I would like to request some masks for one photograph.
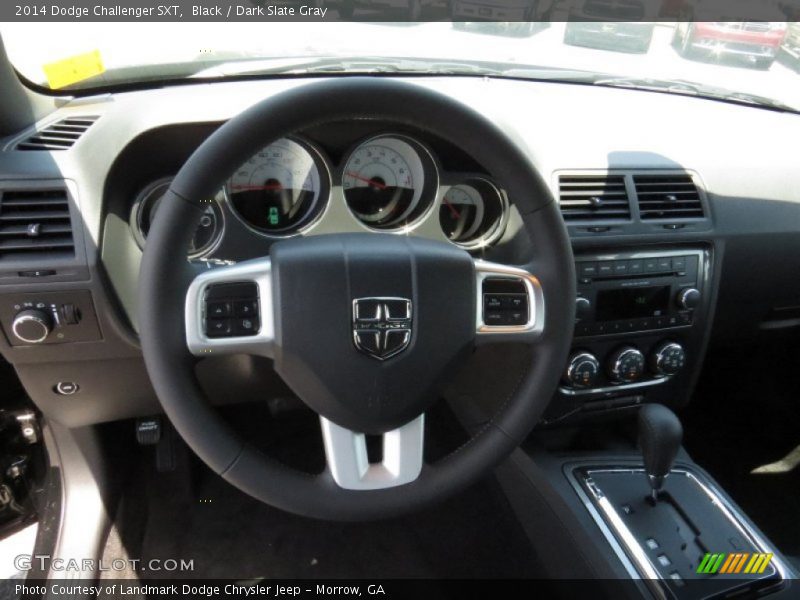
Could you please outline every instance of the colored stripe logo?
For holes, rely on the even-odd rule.
[[[766,569],[771,561],[773,553],[706,553],[696,571],[699,574],[762,574]]]

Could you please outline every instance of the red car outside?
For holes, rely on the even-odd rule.
[[[677,24],[673,43],[685,57],[699,56],[714,57],[730,56],[743,58],[761,68],[770,68],[780,49],[787,27],[785,22],[690,22]]]

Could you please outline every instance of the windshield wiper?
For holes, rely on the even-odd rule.
[[[205,78],[241,76],[290,75],[319,74],[345,74],[407,73],[436,75],[443,74],[457,74],[487,76],[500,76],[504,71],[475,63],[458,61],[429,61],[420,59],[359,57],[355,58],[323,57],[314,57],[309,59],[279,60],[241,60],[214,65],[193,74],[192,78]]]
[[[626,88],[687,95],[767,108],[775,110],[798,113],[797,110],[779,101],[764,96],[731,90],[725,88],[696,83],[684,80],[664,80],[649,78],[621,77],[596,77],[591,83],[598,86]]]

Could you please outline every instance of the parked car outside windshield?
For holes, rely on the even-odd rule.
[[[728,32],[687,51],[684,44],[687,34],[694,45],[704,30],[694,25],[640,21],[635,24],[603,20],[599,27],[558,22],[528,26],[518,23],[453,23],[448,21],[409,23],[330,22],[310,23],[231,23],[222,28],[212,23],[148,24],[147,44],[142,43],[141,30],[122,23],[73,23],[68,29],[56,23],[16,23],[1,30],[10,58],[22,76],[37,85],[52,89],[45,67],[72,57],[95,52],[103,72],[63,87],[82,90],[140,82],[192,78],[218,78],[290,73],[382,72],[457,73],[498,76],[594,79],[634,87],[658,87],[660,91],[725,96],[737,101],[775,103],[800,111],[800,83],[793,56],[780,50],[787,23],[770,23],[754,26],[733,22],[715,30]],[[760,33],[769,35],[770,49],[742,50],[741,40],[725,48],[725,39],[757,38]],[[576,10],[587,10],[578,2]]]

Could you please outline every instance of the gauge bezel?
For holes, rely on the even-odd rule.
[[[230,185],[232,174],[227,178],[223,186],[224,198],[229,210],[240,223],[251,232],[267,239],[276,240],[284,239],[302,234],[314,226],[324,215],[330,204],[332,185],[332,168],[329,160],[322,150],[315,144],[300,136],[291,135],[269,142],[261,148],[259,152],[280,141],[287,140],[295,143],[308,153],[317,169],[319,180],[319,191],[310,208],[306,211],[306,215],[295,224],[282,230],[267,231],[252,224],[238,211],[231,198]]]
[[[154,198],[154,193],[161,187],[165,187],[165,193],[175,176],[167,176],[152,181],[140,189],[131,207],[129,217],[129,224],[134,240],[140,250],[144,251],[146,243],[146,236],[143,231],[142,222],[147,204],[157,202],[160,198]],[[226,231],[226,222],[225,211],[222,205],[224,198],[220,198],[221,193],[224,197],[224,190],[219,190],[214,198],[214,209],[219,223],[213,240],[198,251],[192,252],[187,252],[187,258],[194,259],[207,257],[213,254],[220,246]]]
[[[438,192],[440,188],[440,167],[435,155],[426,144],[409,135],[392,131],[386,131],[363,138],[352,144],[344,154],[337,169],[337,183],[341,190],[347,212],[358,225],[367,231],[389,233],[410,231],[418,224],[425,220],[431,211],[437,204]],[[375,226],[359,217],[350,206],[347,200],[347,191],[344,186],[344,179],[347,165],[355,153],[361,148],[382,139],[393,139],[406,144],[413,150],[421,163],[423,179],[418,199],[411,209],[388,225],[382,226]]]
[[[454,174],[448,179],[453,182],[442,186],[442,190],[436,203],[436,213],[435,217],[444,237],[451,243],[467,250],[475,250],[487,247],[498,241],[505,232],[509,217],[509,202],[505,194],[498,185],[483,175],[463,174],[459,176]],[[499,217],[495,219],[493,225],[476,238],[463,242],[452,240],[448,237],[441,225],[439,210],[447,193],[453,188],[461,185],[469,185],[478,191],[484,204],[484,216],[489,201],[496,202],[499,209]]]

